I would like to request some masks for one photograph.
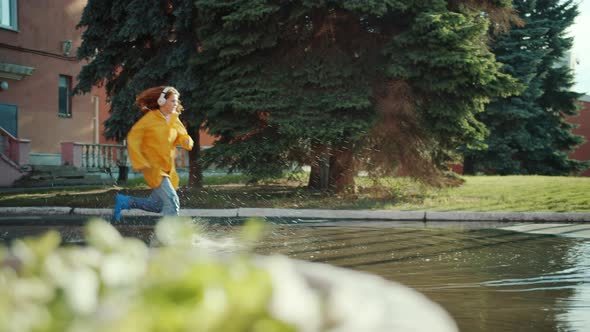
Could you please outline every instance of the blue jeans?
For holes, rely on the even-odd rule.
[[[131,197],[129,203],[129,207],[157,213],[162,213],[163,215],[178,216],[180,208],[179,198],[177,193],[170,181],[169,177],[163,177],[160,186],[152,190],[151,194],[146,198]]]

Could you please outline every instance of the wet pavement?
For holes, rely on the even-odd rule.
[[[330,218],[329,212],[284,217],[272,210],[272,215],[265,218],[270,226],[267,234],[254,248],[255,253],[263,255],[280,254],[296,259],[326,264],[371,273],[416,289],[444,307],[457,322],[462,331],[587,331],[590,324],[588,313],[590,304],[590,223],[539,222],[472,220],[400,220],[384,219],[382,214],[374,214],[370,219],[358,219],[360,213],[342,219]],[[14,239],[42,233],[50,229],[59,231],[66,244],[83,245],[83,225],[95,215],[110,220],[110,211],[80,210],[78,215],[65,208],[52,214],[40,215],[43,210],[30,209],[19,214],[0,213],[0,240],[6,244]],[[198,217],[204,225],[204,232],[196,245],[215,245],[218,250],[232,251],[238,242],[231,235],[249,216],[237,217],[231,213],[207,210]],[[122,235],[137,237],[151,245],[153,238],[153,226],[160,216],[130,213],[122,221],[114,224]],[[262,214],[260,210],[249,214]]]
[[[400,222],[377,220],[362,221],[358,220],[308,220],[281,218],[268,218],[269,228],[265,237],[255,245],[254,252],[263,255],[281,254],[295,259],[320,263],[371,273],[416,289],[446,309],[456,321],[461,331],[501,332],[506,331],[587,331],[590,324],[590,317],[587,313],[590,306],[590,240],[541,233],[550,231],[571,232],[575,226],[590,226],[548,223],[540,224],[520,224],[465,222]],[[83,227],[86,217],[71,215],[52,216],[16,216],[9,222],[1,217],[0,236],[5,241],[39,233],[51,229],[59,231],[67,244],[83,244]],[[240,249],[239,242],[233,235],[244,219],[210,218],[203,221],[204,226],[194,245],[207,246],[226,252]],[[136,237],[152,244],[154,219],[129,218],[115,226],[125,236]]]

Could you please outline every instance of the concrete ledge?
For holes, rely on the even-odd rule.
[[[0,208],[0,215],[12,215],[17,214],[32,215],[36,214],[43,215],[66,215],[71,214],[72,208],[68,207],[7,207],[3,208]]]
[[[546,212],[527,212],[529,213],[524,213],[525,217],[521,220],[528,221],[548,221],[571,222],[590,222],[590,213],[568,213]]]
[[[180,216],[203,217],[238,217],[238,209],[181,209]]]
[[[112,209],[96,208],[75,208],[72,210],[72,214],[78,215],[93,216],[99,216],[112,215]]]
[[[205,217],[237,217],[238,215],[237,209],[181,209],[180,216]],[[113,209],[101,208],[73,208],[72,214],[78,215],[97,216],[111,216],[113,213]],[[122,216],[160,216],[160,214],[134,209],[132,210],[126,210],[122,211]]]
[[[113,209],[103,208],[73,208],[72,214],[76,215],[93,216],[112,216],[113,212]],[[134,209],[132,210],[126,210],[122,211],[122,216],[160,216],[160,214],[156,213],[149,212],[141,210]]]
[[[415,221],[425,221],[425,211],[403,211],[381,210],[338,210],[316,209],[278,209],[268,208],[264,209],[260,208],[238,208],[238,217],[275,217],[298,218],[340,219],[394,220]]]
[[[536,222],[540,221],[547,222],[590,222],[590,213],[569,213],[547,212],[477,212],[458,211],[454,212],[426,212],[425,220],[430,221],[511,221],[515,222],[520,221]]]
[[[158,217],[162,215],[158,213],[155,213],[141,210],[133,209],[131,210],[126,210],[122,211],[121,215],[124,217],[125,216],[132,216],[136,217],[141,216],[151,216]],[[109,209],[109,214],[111,214],[111,216],[113,212],[112,208],[110,211]]]
[[[203,217],[272,217],[331,220],[388,221],[406,221],[439,222],[447,221],[460,222],[547,222],[570,223],[590,223],[590,213],[527,212],[480,212],[458,211],[441,212],[433,211],[404,211],[382,210],[345,210],[307,209],[240,208],[236,209],[181,209],[180,216]],[[108,216],[112,215],[112,209],[56,207],[6,207],[0,209],[0,215],[61,215]],[[159,214],[134,209],[123,211],[122,216],[159,216]]]

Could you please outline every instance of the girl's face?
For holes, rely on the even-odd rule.
[[[174,93],[172,93],[167,99],[165,104],[164,105],[160,107],[161,112],[168,115],[173,113],[176,112],[177,107],[179,102],[178,99],[178,95]]]

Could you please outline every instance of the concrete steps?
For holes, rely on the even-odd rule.
[[[0,187],[8,187],[12,186],[15,181],[21,178],[27,174],[30,170],[29,168],[18,165],[4,154],[0,152]]]
[[[116,179],[109,177],[105,177],[98,173],[88,173],[84,170],[70,166],[59,166],[33,165],[29,173],[13,183],[13,187],[45,187],[66,186],[89,185],[111,185],[116,183]]]

